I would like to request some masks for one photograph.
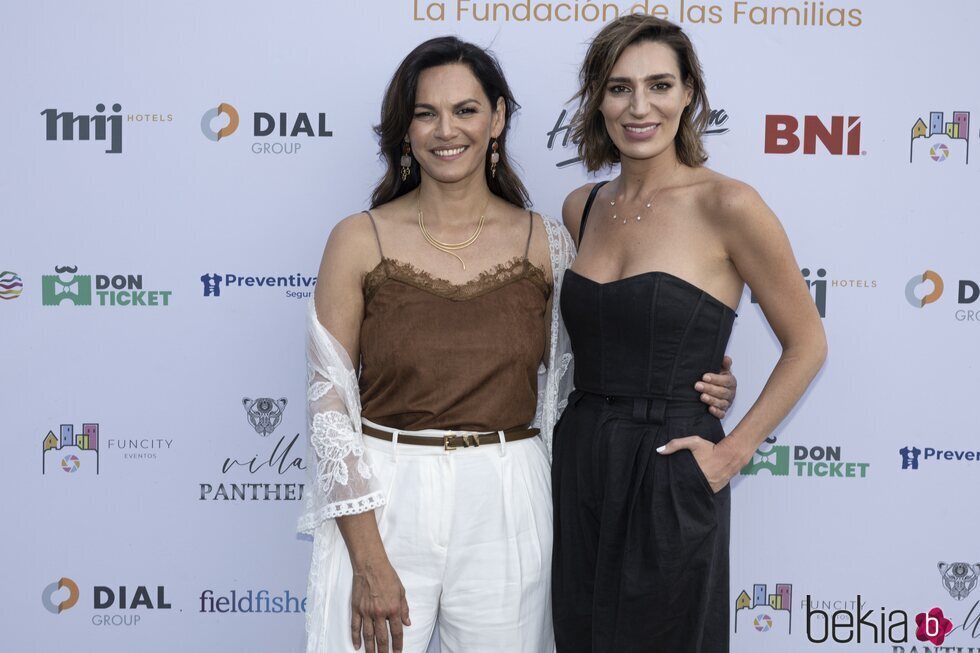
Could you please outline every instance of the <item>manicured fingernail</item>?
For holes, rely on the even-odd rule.
[[[707,382],[710,381],[710,375],[706,374],[703,376],[703,380]]]
[[[702,391],[704,388],[704,384],[700,382],[699,382],[695,384],[695,389],[699,391]]]
[[[662,445],[656,449],[656,452],[660,453],[664,453],[665,449],[666,449],[666,445]]]

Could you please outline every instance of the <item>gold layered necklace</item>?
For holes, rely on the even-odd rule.
[[[490,198],[488,197],[481,213],[475,233],[470,237],[465,240],[458,243],[447,243],[439,240],[432,236],[426,229],[424,222],[424,214],[420,203],[421,188],[418,189],[416,201],[418,220],[420,230],[425,240],[435,248],[453,256],[460,262],[464,270],[466,269],[465,263],[460,256],[454,252],[464,249],[475,243],[481,233],[485,223],[485,214]]]

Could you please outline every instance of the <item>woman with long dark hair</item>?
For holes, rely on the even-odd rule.
[[[649,16],[629,15],[610,22],[592,41],[581,70],[581,110],[574,128],[581,156],[590,172],[619,163],[619,174],[611,182],[585,185],[569,195],[563,209],[564,222],[580,247],[574,266],[566,271],[560,304],[575,358],[575,389],[554,433],[554,623],[558,652],[727,653],[730,611],[728,585],[729,481],[750,459],[755,450],[797,403],[825,359],[826,343],[821,323],[780,223],[751,187],[707,169],[701,139],[709,113],[701,67],[690,40],[677,25]],[[693,387],[701,372],[721,364],[744,285],[749,284],[784,351],[754,406],[726,438],[717,416],[706,411]]]
[[[344,219],[334,229],[325,248],[309,319],[311,481],[300,529],[315,535],[308,604],[308,650],[331,653],[357,649],[423,651],[437,622],[443,651],[552,651],[553,645],[550,604],[551,509],[549,453],[552,428],[569,389],[571,360],[554,299],[574,250],[564,227],[527,210],[528,194],[508,161],[507,128],[517,106],[496,60],[482,49],[449,36],[421,43],[399,66],[385,94],[378,134],[387,170],[372,196],[371,209]],[[718,387],[722,409],[730,392]]]

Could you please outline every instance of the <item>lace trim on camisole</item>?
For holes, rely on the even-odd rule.
[[[384,257],[376,267],[365,275],[362,286],[366,304],[370,301],[378,289],[388,280],[394,280],[414,287],[437,296],[456,301],[464,301],[487,294],[521,279],[527,279],[540,289],[546,298],[551,294],[551,286],[548,282],[544,271],[523,257],[516,257],[482,272],[476,277],[461,284],[457,284],[435,276],[408,263]]]

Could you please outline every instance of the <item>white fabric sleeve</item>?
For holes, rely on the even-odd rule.
[[[556,221],[545,217],[544,222],[548,238],[553,282],[549,348],[546,361],[539,371],[538,380],[538,402],[534,425],[540,429],[550,455],[552,448],[553,430],[566,404],[573,385],[573,359],[569,338],[562,319],[559,300],[565,271],[575,258],[575,249],[572,239],[563,225]]]
[[[304,489],[304,504],[298,527],[299,532],[312,533],[323,520],[370,511],[384,505],[386,499],[364,457],[363,435],[361,431],[359,390],[356,373],[345,349],[323,326],[318,319],[312,296],[308,305],[307,325],[308,411],[307,485]]]

